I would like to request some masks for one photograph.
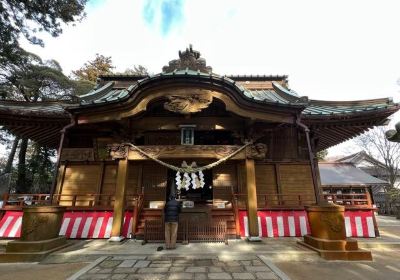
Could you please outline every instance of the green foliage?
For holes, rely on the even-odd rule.
[[[316,157],[318,161],[323,160],[325,159],[328,154],[328,151],[327,150],[323,150],[318,152],[317,151]]]
[[[21,34],[32,44],[44,45],[43,40],[37,37],[38,33],[43,32],[49,33],[55,37],[60,35],[62,31],[62,23],[71,23],[79,21],[85,16],[84,9],[87,0],[53,0],[49,1],[37,0],[22,0],[18,1],[12,0],[0,0],[0,64],[8,62],[16,62],[20,59],[22,50],[21,49],[18,40]]]
[[[149,73],[147,68],[141,65],[134,65],[133,68],[129,68],[127,69],[123,72],[120,74],[133,75],[148,75]]]
[[[106,56],[98,54],[96,54],[96,57],[92,60],[87,61],[80,69],[72,71],[73,76],[77,81],[90,83],[92,86],[96,84],[97,79],[100,75],[107,74],[111,74],[136,75],[148,75],[149,73],[147,68],[141,65],[134,65],[133,68],[129,68],[122,72],[116,72],[118,73],[113,72],[114,67],[112,62],[112,58],[110,56]]]
[[[83,83],[71,80],[63,74],[60,66],[55,60],[44,61],[35,55],[24,51],[17,62],[9,62],[0,64],[0,97],[4,99],[24,101],[31,103],[39,101],[58,100],[69,101],[74,98],[75,93],[83,90],[87,91]],[[51,151],[46,148],[37,146],[37,144],[30,144],[26,139],[22,139],[19,145],[18,160],[18,165],[16,171],[15,191],[24,193],[27,192],[47,192],[52,180],[53,172],[53,168],[50,159],[54,155],[54,151]],[[14,158],[11,152],[9,161]],[[33,149],[33,153],[29,151]]]
[[[387,192],[390,202],[399,202],[400,200],[400,189],[394,187],[390,187],[387,191]]]
[[[86,94],[90,91],[95,87],[95,83],[89,81],[83,80],[72,80],[73,85],[74,83],[74,88],[73,93],[75,96],[79,96],[85,94]]]
[[[95,59],[89,61],[84,64],[80,69],[73,71],[72,72],[73,76],[78,80],[85,81],[89,81],[93,83],[96,83],[98,76],[102,74],[112,74],[112,69],[116,68],[113,66],[111,57],[108,57],[98,54],[97,53]]]
[[[50,192],[51,187],[53,179],[55,164],[51,159],[55,157],[55,151],[48,148],[39,146],[37,143],[33,143],[32,147],[33,151],[31,156],[28,161],[27,167],[27,171],[28,176],[27,181],[30,186],[30,192],[37,193],[46,193]]]
[[[68,77],[63,74],[60,66],[55,60],[43,61],[37,56],[31,53],[23,52],[18,63],[11,63],[11,62],[0,64],[0,97],[4,99],[9,99],[27,101],[31,102],[47,100],[61,100],[70,99],[74,92],[78,87],[75,81],[71,81]]]

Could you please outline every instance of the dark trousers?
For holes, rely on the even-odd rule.
[[[175,249],[176,245],[177,236],[178,222],[165,222],[165,238],[166,248],[169,249]]]

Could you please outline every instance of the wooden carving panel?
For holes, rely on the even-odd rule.
[[[161,158],[170,158],[168,159],[177,158],[179,159],[184,158],[215,158],[219,159],[228,156],[237,150],[242,146],[230,145],[167,145],[165,146],[140,146],[141,149],[148,154],[154,157]],[[128,158],[130,160],[143,160],[148,159],[133,148],[130,148]],[[114,157],[117,158],[117,156],[124,156],[124,153],[120,151],[121,149],[118,145],[112,145],[111,150],[118,151]],[[246,154],[246,150],[242,150],[231,159],[244,159]]]
[[[94,159],[94,153],[93,148],[63,148],[61,154],[61,161],[93,161]]]
[[[211,103],[213,99],[211,92],[207,90],[197,89],[192,89],[188,90],[184,89],[177,89],[179,90],[174,90],[174,94],[165,94],[169,100],[164,104],[164,108],[169,111],[182,114],[187,114],[196,113],[208,107]]]

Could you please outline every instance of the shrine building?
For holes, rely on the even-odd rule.
[[[373,237],[377,234],[373,202],[368,191],[354,194],[326,195],[321,190],[316,153],[359,135],[371,128],[385,124],[388,117],[400,108],[389,98],[354,101],[327,101],[310,99],[297,93],[289,88],[287,76],[243,75],[221,76],[213,72],[199,52],[189,47],[162,69],[161,73],[153,75],[103,75],[99,77],[96,88],[72,101],[26,103],[17,101],[0,101],[0,124],[15,135],[58,150],[57,172],[56,181],[50,194],[23,194],[30,197],[33,204],[48,203],[63,205],[67,208],[60,234],[72,238],[107,238],[132,237],[149,241],[163,239],[163,206],[170,195],[175,195],[183,204],[180,221],[179,238],[188,241],[204,241],[222,238],[248,237],[251,241],[260,237],[301,236],[310,231],[304,207],[323,200],[331,200],[346,207],[346,231],[348,236]],[[0,237],[18,237],[18,221],[24,201],[17,203],[22,194],[10,194],[5,197]]]

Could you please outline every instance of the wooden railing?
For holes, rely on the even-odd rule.
[[[293,194],[288,195],[282,194],[257,194],[257,205],[258,209],[269,208],[301,208],[305,206],[315,204],[315,198],[313,195]],[[332,203],[345,206],[348,208],[368,208],[372,207],[372,200],[369,193],[347,194],[323,194],[322,199]],[[247,208],[246,203],[247,198],[247,194],[233,194],[232,204],[234,209],[243,209]]]
[[[348,194],[325,194],[323,195],[323,199],[336,204],[345,206],[351,208],[359,208],[372,207],[372,201],[369,193],[367,192],[368,193]]]
[[[139,222],[139,219],[144,206],[144,195],[142,194],[138,196],[138,198],[135,203],[137,203],[136,204],[133,211],[133,216],[132,233],[134,234],[136,233]]]
[[[50,194],[5,194],[3,197],[3,208],[18,208],[29,205],[59,205],[71,208],[112,208],[115,200],[114,195],[102,194],[54,194],[51,200]],[[137,208],[142,207],[143,201],[143,194],[137,194],[135,195],[127,195],[125,205],[128,208]]]
[[[234,215],[235,223],[236,237],[239,238],[240,238],[240,225],[239,208],[239,204],[238,197],[233,194],[232,195],[232,207]]]
[[[186,220],[178,222],[177,241],[181,241],[184,245],[191,242],[222,242],[228,245],[227,232],[227,225],[225,221],[212,220],[208,221],[200,221],[196,223],[191,223]],[[165,242],[165,225],[163,220],[146,220],[145,224],[143,240],[143,244],[150,242]]]
[[[313,195],[295,194],[257,194],[257,206],[259,209],[266,208],[297,208],[309,205],[315,203],[315,198]],[[233,200],[237,202],[239,208],[246,208],[247,194],[233,194]]]

